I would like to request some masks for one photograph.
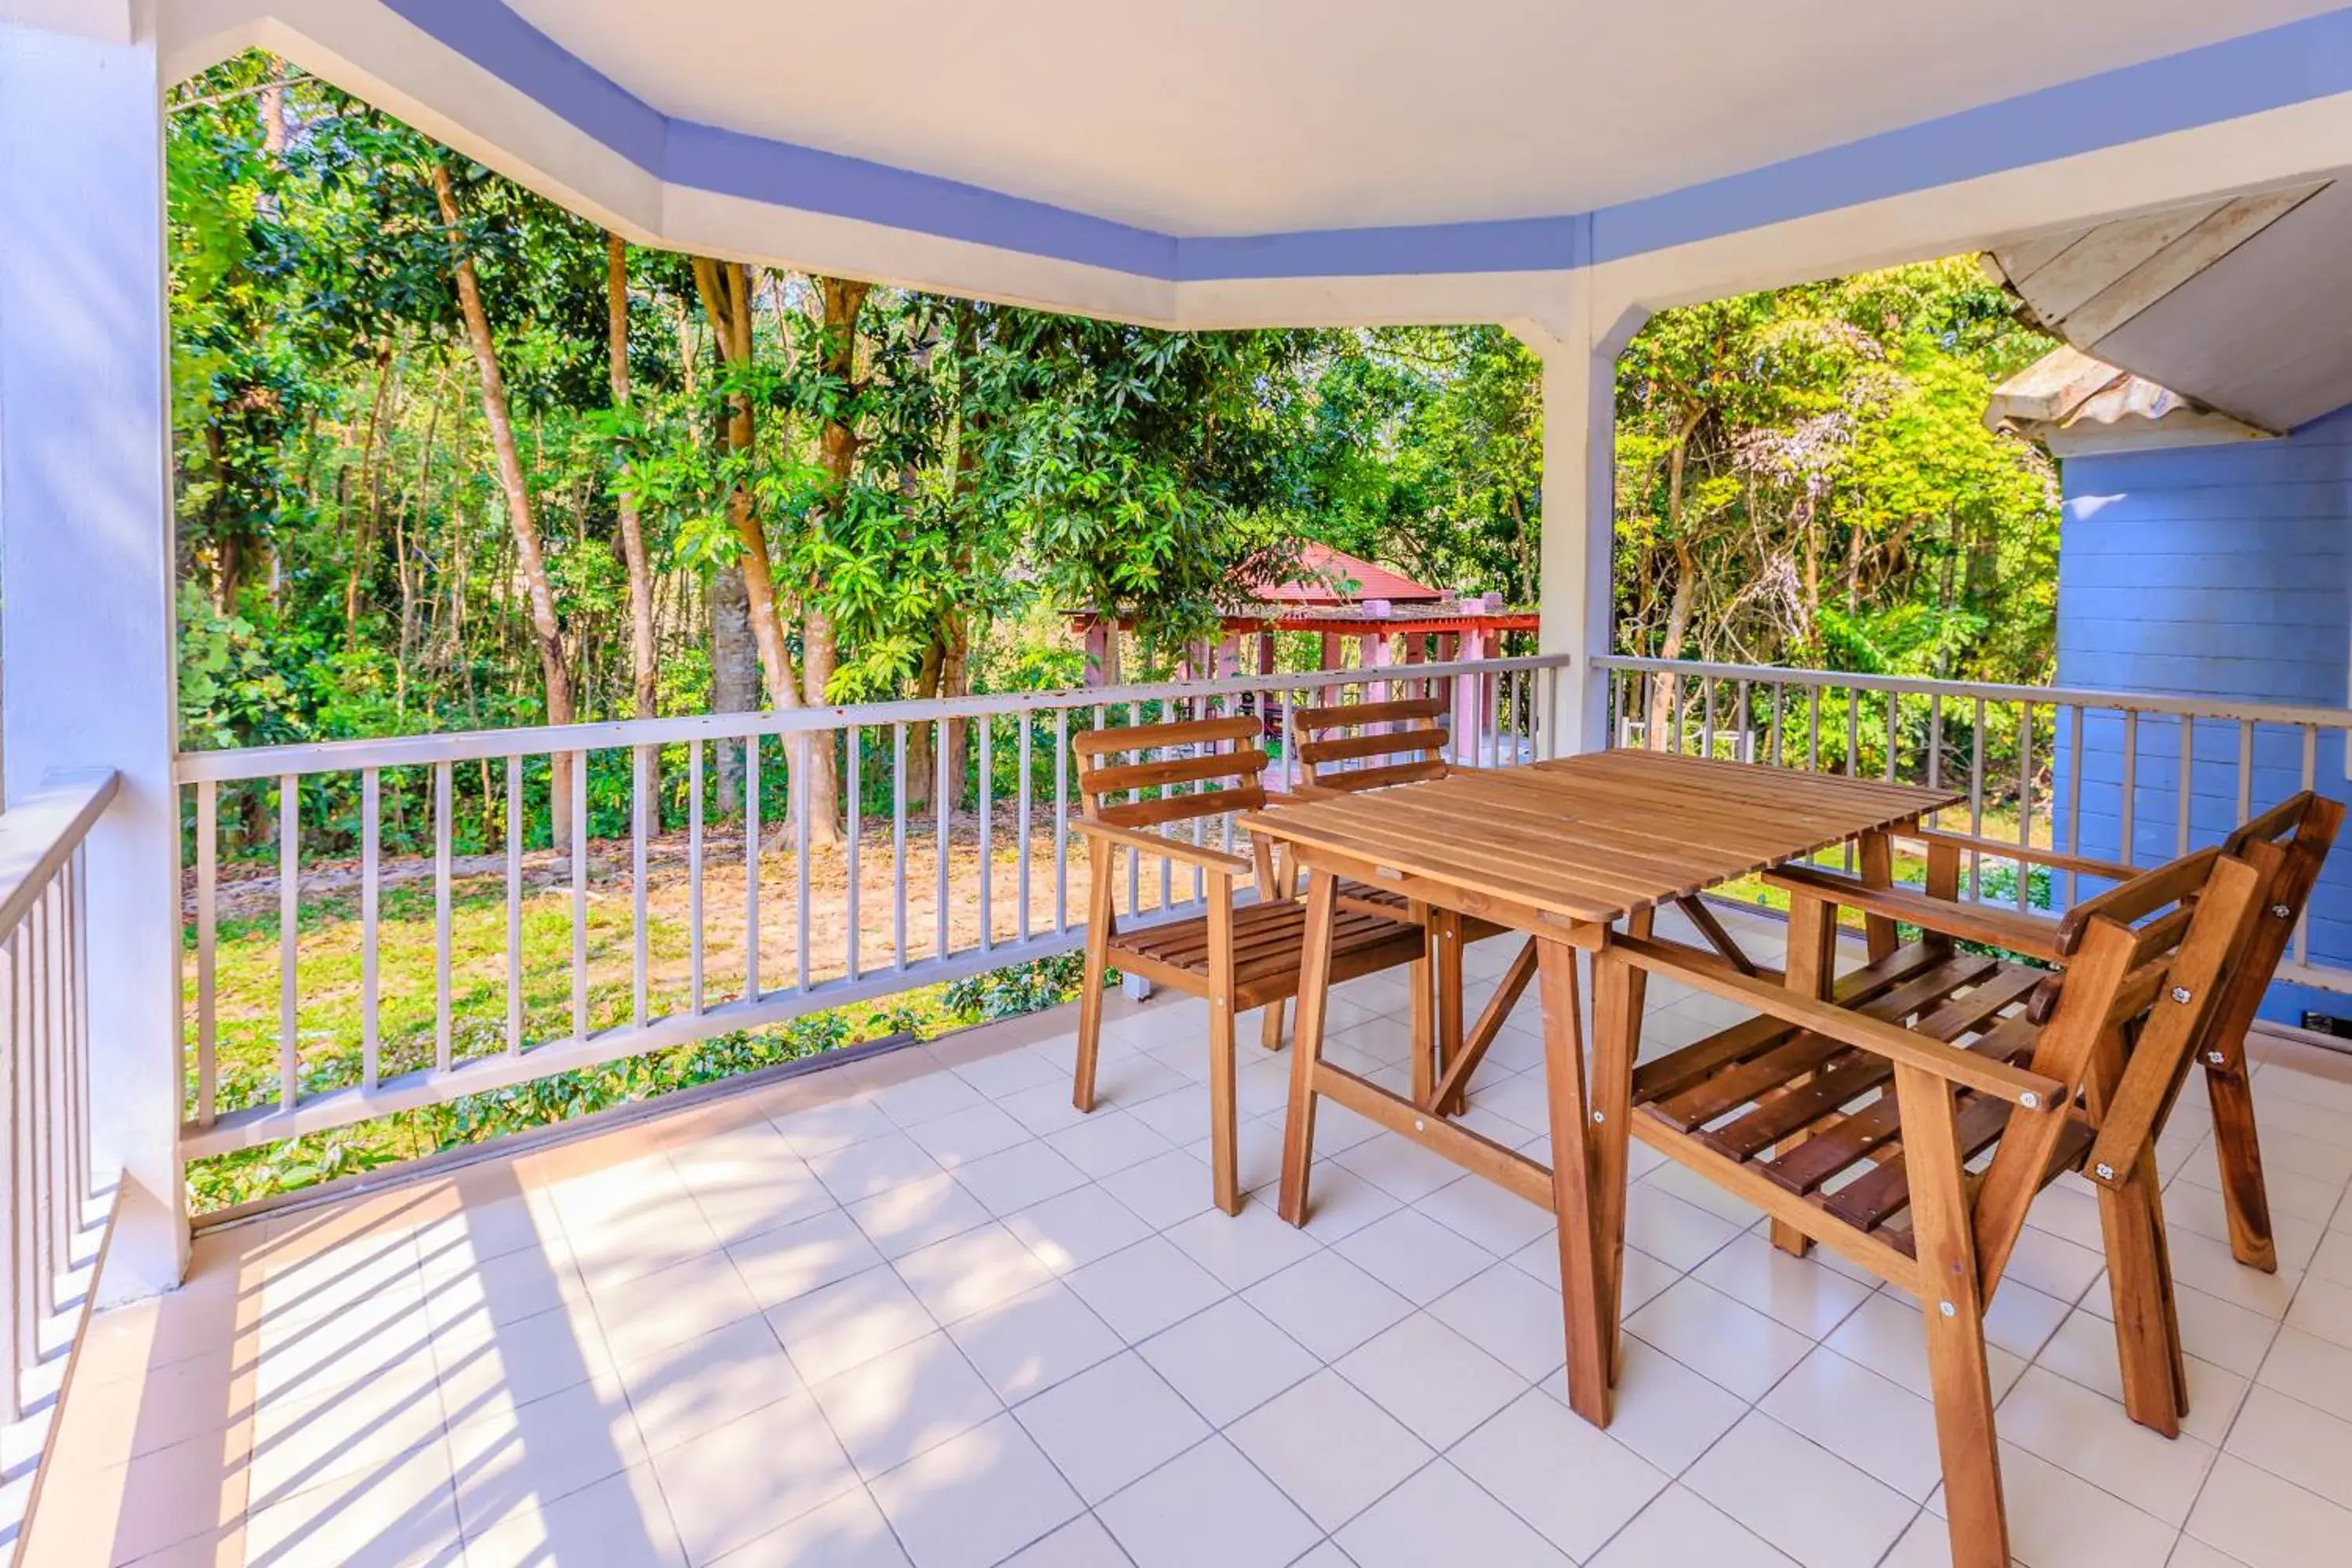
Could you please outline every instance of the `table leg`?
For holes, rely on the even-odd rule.
[[[1433,1064],[1437,1078],[1442,1079],[1464,1050],[1465,992],[1463,916],[1450,909],[1431,911],[1435,937],[1434,968],[1435,1043]],[[1418,1102],[1426,1105],[1432,1103],[1428,1096],[1418,1097]]]
[[[1571,1407],[1595,1426],[1606,1426],[1611,1415],[1612,1327],[1614,1315],[1608,1303],[1608,1271],[1597,1243],[1604,1203],[1600,1191],[1599,1126],[1606,1124],[1606,1110],[1591,1102],[1585,1081],[1575,949],[1554,939],[1537,942],[1551,1139],[1554,1198],[1567,1346],[1567,1380]],[[1591,1118],[1598,1110],[1604,1120],[1597,1125]]]
[[[1627,1197],[1632,1079],[1639,1051],[1646,973],[1604,948],[1593,956],[1593,1069],[1589,1093],[1594,1148],[1595,1248],[1604,1267],[1601,1287],[1612,1379],[1622,1371],[1621,1327],[1623,1235]]]
[[[1314,1079],[1323,1049],[1338,880],[1332,873],[1318,868],[1310,870],[1292,1047],[1292,1072],[1286,1125],[1278,1212],[1282,1218],[1295,1226],[1304,1225],[1307,1206],[1317,1099]]]
[[[1423,931],[1423,956],[1408,967],[1411,1005],[1410,1092],[1415,1105],[1430,1104],[1437,1075],[1443,1070],[1435,1023],[1433,987],[1438,983],[1440,938],[1434,912],[1425,905],[1415,901],[1408,906],[1408,919]]]
[[[1538,941],[1530,938],[1523,945],[1475,1026],[1467,1031],[1459,1052],[1449,1060],[1430,1108],[1445,1116],[1460,1116],[1466,1108],[1466,1085],[1536,973]]]

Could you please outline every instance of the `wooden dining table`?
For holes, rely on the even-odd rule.
[[[1556,1214],[1571,1405],[1597,1426],[1608,1424],[1614,1377],[1627,1163],[1626,1127],[1644,996],[1639,971],[1620,963],[1595,965],[1592,1071],[1585,1068],[1576,954],[1603,950],[1618,928],[1645,938],[1661,906],[1683,907],[1719,963],[1748,976],[1825,995],[1834,982],[1830,957],[1792,955],[1785,972],[1755,964],[1697,900],[1704,889],[1850,843],[1863,880],[1883,886],[1892,879],[1891,834],[1963,797],[1954,791],[1646,751],[1620,749],[1272,808],[1242,819],[1306,872],[1307,909],[1279,1198],[1281,1216],[1297,1226],[1307,1219],[1317,1107],[1326,1098]],[[1390,890],[1416,910],[1451,910],[1524,932],[1528,942],[1456,1060],[1443,1065],[1425,1100],[1402,1096],[1323,1058],[1331,929],[1343,881]],[[1530,973],[1538,986],[1552,1163],[1549,1166],[1446,1115]],[[1871,934],[1874,946],[1893,943],[1892,927]]]

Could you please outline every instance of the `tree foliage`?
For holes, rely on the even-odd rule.
[[[1536,601],[1542,506],[1540,364],[1502,327],[1179,334],[751,268],[722,322],[707,285],[730,264],[625,247],[625,398],[612,377],[606,235],[330,87],[256,53],[185,85],[171,116],[170,173],[184,741],[212,746],[530,722],[543,718],[559,672],[583,720],[635,713],[633,643],[648,611],[659,711],[705,709],[751,650],[715,633],[712,605],[757,544],[785,701],[875,700],[1073,678],[1079,667],[1055,612],[1095,609],[1135,624],[1150,662],[1171,660],[1249,584],[1293,573],[1299,543],[1316,539],[1450,589]],[[1631,651],[2032,681],[2051,664],[2055,517],[2047,460],[1979,420],[1989,387],[2046,346],[1969,263],[1954,259],[1664,311],[1636,337],[1619,365],[1616,593],[1620,646]],[[516,494],[537,523],[556,642],[544,660],[518,541]],[[503,380],[521,488],[502,487],[482,397],[484,363]],[[473,268],[491,342],[468,352],[457,262]],[[641,535],[652,592],[632,600],[623,514]],[[435,171],[449,174],[457,223],[436,205]]]

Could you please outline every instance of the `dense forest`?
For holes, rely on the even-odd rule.
[[[1171,334],[631,247],[319,81],[252,54],[185,84],[170,118],[184,743],[193,748],[923,694],[1073,679],[1077,654],[1042,607],[1116,609],[1162,651],[1197,631],[1239,581],[1278,571],[1299,540],[1321,540],[1447,587],[1530,603],[1541,505],[1539,366],[1499,328]],[[2047,463],[1979,423],[1988,387],[2047,346],[1964,259],[1667,311],[1639,334],[1620,368],[1620,645],[1629,651],[2033,680],[2048,673],[2055,530]]]
[[[1173,334],[630,246],[280,60],[252,53],[182,85],[170,107],[169,172],[183,746],[195,749],[1076,685],[1083,657],[1060,612],[1106,610],[1135,623],[1144,674],[1162,670],[1247,584],[1293,574],[1301,542],[1322,542],[1448,589],[1532,604],[1541,519],[1540,364],[1501,327]],[[1673,310],[1649,323],[1619,364],[1616,584],[1619,647],[1633,652],[2032,683],[2051,673],[2057,511],[2047,458],[1980,420],[1990,387],[2049,347],[1965,257]],[[278,816],[268,789],[226,792],[223,855],[265,861]],[[840,835],[836,756],[816,752],[807,814],[815,840]],[[215,1197],[289,1183],[316,1152],[246,1162]],[[441,1110],[423,1146],[478,1133],[512,1107]],[[352,805],[324,794],[299,803],[331,854]],[[590,794],[593,832],[619,831],[627,780]],[[559,845],[568,797],[551,773],[535,784]],[[909,795],[923,801],[933,759],[908,756]],[[345,1137],[319,1170],[381,1147]],[[572,1083],[551,1096],[573,1110],[598,1100]],[[489,773],[457,784],[489,810]],[[262,1049],[246,1090],[273,1093]],[[718,806],[732,809],[722,752]]]

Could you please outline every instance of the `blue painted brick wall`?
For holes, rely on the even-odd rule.
[[[2072,458],[2065,462],[2058,605],[2058,684],[2067,687],[2157,691],[2270,702],[2343,707],[2352,664],[2352,408],[2268,442]],[[2137,725],[2133,796],[2134,860],[2159,864],[2177,851],[2181,807],[2180,728],[2177,721],[2144,717]],[[2088,714],[2081,751],[2081,852],[2119,858],[2126,729],[2117,714]],[[2238,726],[2200,721],[2191,732],[2188,818],[2192,846],[2216,841],[2238,822]],[[2312,903],[2309,952],[2313,961],[2352,968],[2352,844],[2335,855]],[[2304,775],[2303,742],[2294,731],[2265,727],[2255,734],[2252,803],[2257,811],[2296,791]],[[2263,1015],[2292,1023],[2305,1007],[2352,1016],[2352,998],[2278,985]],[[2313,775],[2321,791],[2343,799],[2347,789],[2340,740],[2320,736]],[[2055,759],[2058,843],[2067,842],[2066,804],[2078,760],[2063,727]]]

